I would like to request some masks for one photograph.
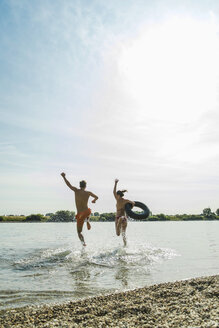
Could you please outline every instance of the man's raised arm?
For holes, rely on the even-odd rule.
[[[118,179],[115,179],[115,182],[113,192],[115,198],[117,199],[118,198],[117,196],[117,192],[116,188],[117,190],[117,185],[119,181]]]
[[[62,171],[61,175],[63,178],[66,184],[71,190],[76,191],[77,191],[77,188],[71,185],[69,181],[66,179],[64,171],[63,173]]]

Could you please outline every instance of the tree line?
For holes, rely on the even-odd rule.
[[[75,221],[75,213],[76,212],[72,211],[61,210],[54,213],[47,213],[46,215],[40,214],[32,214],[28,216],[20,215],[19,216],[15,215],[4,216],[0,216],[0,222],[71,222]],[[151,213],[147,219],[141,220],[144,221],[190,221],[219,220],[219,207],[214,213],[209,206],[208,208],[203,209],[202,214],[183,214],[167,215],[162,213],[154,215]],[[91,216],[90,220],[96,222],[110,222],[115,221],[115,212],[105,213],[94,212]]]

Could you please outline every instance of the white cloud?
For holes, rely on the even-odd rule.
[[[159,12],[157,5],[145,5],[145,1],[130,1],[128,6],[117,2],[109,2],[100,7],[100,2],[88,3],[65,1],[60,2],[40,1],[36,3],[11,1],[16,29],[9,42],[7,63],[11,65],[2,97],[0,122],[18,129],[17,136],[4,136],[4,140],[11,140],[4,148],[5,160],[9,164],[4,184],[15,190],[21,185],[19,205],[29,211],[36,208],[43,211],[50,211],[72,207],[71,194],[61,186],[65,196],[61,195],[58,177],[62,170],[66,170],[70,179],[77,182],[85,177],[90,188],[101,196],[96,209],[102,211],[114,210],[115,206],[112,191],[113,178],[119,177],[122,185],[130,190],[128,198],[145,200],[153,212],[177,212],[200,211],[202,207],[216,202],[215,182],[218,177],[218,130],[217,126],[219,57],[218,26],[217,17],[212,13],[202,18],[195,16],[172,15],[170,9],[167,16],[162,5],[159,15],[152,19],[149,13]],[[20,128],[23,128],[25,138],[30,140],[29,144],[15,145],[20,138]],[[21,176],[14,174],[12,182],[8,177],[16,168]],[[13,198],[16,203],[17,195],[13,190]],[[10,199],[11,188],[7,195]],[[28,205],[25,200],[28,193]]]
[[[142,30],[138,36],[120,44],[106,58],[108,67],[102,87],[94,97],[94,105],[89,120],[88,136],[95,144],[92,154],[97,160],[96,176],[100,175],[108,183],[115,177],[120,177],[134,192],[133,197],[138,197],[142,199],[149,199],[154,211],[176,211],[180,212],[199,211],[205,206],[204,202],[216,205],[215,187],[219,174],[217,166],[211,163],[219,158],[219,151],[217,146],[218,132],[208,114],[216,116],[215,108],[218,108],[219,47],[218,30],[218,24],[210,19],[202,22],[196,19],[176,17],[171,20],[148,26]],[[165,203],[161,201],[165,192]]]

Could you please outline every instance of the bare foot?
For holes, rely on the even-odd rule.
[[[85,242],[86,241],[81,240],[82,247],[83,246],[87,246]]]

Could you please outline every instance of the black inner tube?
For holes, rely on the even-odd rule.
[[[127,203],[125,206],[125,210],[127,215],[131,218],[138,220],[147,219],[150,213],[149,208],[144,204],[138,201],[135,201],[135,207],[138,207],[144,211],[140,213],[136,213],[133,211],[132,210],[133,207],[131,203]]]

